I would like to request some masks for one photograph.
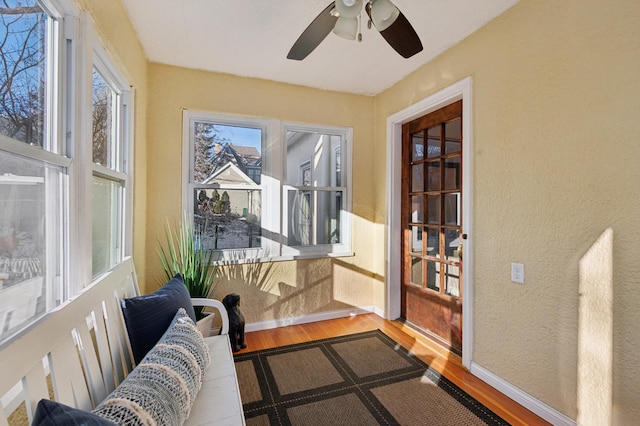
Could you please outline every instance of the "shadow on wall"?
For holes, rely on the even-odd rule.
[[[219,268],[218,284],[212,296],[219,300],[232,291],[241,295],[241,308],[247,323],[281,320],[289,324],[294,323],[301,317],[316,313],[364,307],[373,305],[373,279],[383,281],[382,277],[337,259],[329,258],[271,262],[245,261],[239,255],[237,259],[226,261]]]

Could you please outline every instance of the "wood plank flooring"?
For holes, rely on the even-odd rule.
[[[460,358],[451,354],[410,328],[398,322],[386,320],[374,314],[367,314],[331,320],[304,324],[247,333],[246,338],[247,348],[240,353],[299,343],[326,338],[379,329],[416,355],[423,361],[431,366],[512,425],[549,425],[544,420],[475,377],[462,367]]]

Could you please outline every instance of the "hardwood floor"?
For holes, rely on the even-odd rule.
[[[469,373],[462,367],[460,358],[447,352],[410,328],[398,322],[386,320],[374,314],[367,314],[332,320],[304,324],[247,333],[246,338],[247,348],[239,353],[247,352],[360,332],[379,329],[416,355],[423,361],[431,366],[512,425],[549,425],[547,422]]]

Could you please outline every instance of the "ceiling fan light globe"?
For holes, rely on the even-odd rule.
[[[390,27],[393,24],[400,14],[399,9],[388,0],[374,0],[371,5],[371,16],[373,23],[378,31],[383,31]],[[335,2],[337,6],[339,0]]]
[[[335,0],[335,7],[338,12],[340,17],[351,18],[356,18],[360,13],[362,9],[362,0]]]
[[[340,16],[337,20],[333,30],[334,34],[338,35],[340,37],[350,40],[355,40],[358,30],[358,25],[357,18],[348,18]]]

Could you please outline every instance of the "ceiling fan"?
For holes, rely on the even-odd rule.
[[[365,4],[364,9],[368,17],[368,28],[375,27],[391,47],[404,58],[408,58],[423,50],[423,46],[416,32],[402,12],[389,0],[336,0],[328,5],[311,23],[300,36],[289,51],[287,59],[302,60],[308,56],[326,37],[332,31],[338,36],[348,39],[361,41],[360,22],[363,2]]]

